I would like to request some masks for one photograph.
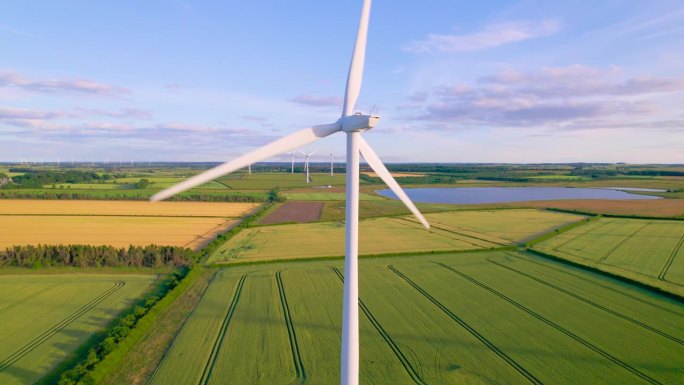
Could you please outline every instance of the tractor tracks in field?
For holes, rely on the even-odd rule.
[[[299,345],[296,336],[295,329],[293,324],[289,306],[286,296],[281,274],[283,270],[275,272],[275,277],[278,287],[282,307],[285,319],[291,350],[293,361],[295,368],[297,383],[301,384],[306,381],[306,374],[299,349]]]
[[[116,281],[113,287],[106,290],[82,306],[74,312],[45,331],[41,334],[30,341],[13,353],[3,359],[0,363],[0,372],[3,372],[19,360],[41,345],[52,337],[101,303],[106,299],[125,285],[125,281]]]
[[[677,255],[679,250],[684,242],[684,235],[682,235],[682,236],[672,252],[666,263],[663,267],[658,277],[659,280],[670,282],[665,279],[667,272],[674,261],[674,260]]]
[[[211,375],[218,356],[218,352],[224,340],[228,327],[237,307],[246,278],[249,273],[245,273],[241,277],[238,283],[229,308],[222,322],[221,327],[212,347],[210,355],[203,369],[202,374],[198,383],[200,385],[206,385]]]
[[[373,315],[363,302],[359,297],[359,306],[371,323],[376,329],[398,359],[414,383],[424,385],[426,384],[396,343]],[[340,270],[334,267],[330,267],[343,283],[344,283],[344,276]]]
[[[551,266],[529,259],[513,255],[514,257],[533,264],[569,275],[576,278],[619,294],[626,297],[653,307],[677,316],[684,317],[684,314],[635,296],[625,292],[581,276],[557,267]]]
[[[483,249],[485,246],[468,241],[471,239],[475,239],[479,241],[484,242],[489,245],[494,245],[502,247],[506,246],[510,246],[512,242],[499,242],[502,240],[497,237],[496,241],[475,236],[468,233],[473,233],[480,234],[474,231],[457,228],[462,231],[467,231],[467,233],[454,230],[453,228],[447,228],[445,224],[431,220],[430,225],[431,229],[435,229],[459,236],[452,239],[461,241]],[[408,222],[419,228],[423,228],[421,224],[410,219],[401,217],[395,218],[397,219]]]
[[[13,303],[1,309],[0,310],[0,314],[10,310],[15,307],[20,305],[25,302],[57,286],[58,285],[53,285],[39,290]]]
[[[434,263],[456,274],[470,282],[502,299],[517,308],[555,329],[579,343],[642,379],[652,384],[661,384],[661,383],[635,368],[579,336],[558,324],[550,320],[528,308],[500,292],[469,276],[443,263],[436,262]]]
[[[537,277],[514,268],[486,258],[486,261],[497,266],[513,272],[564,294],[600,310],[620,318],[640,327],[644,329],[652,332],[681,345],[684,345],[684,341],[676,337],[670,335],[635,319],[592,301],[586,298]]]
[[[541,381],[514,360],[485,337],[450,310],[421,287],[393,266],[389,264],[388,268],[411,286],[436,306],[443,312],[467,331],[508,364],[515,370],[534,384],[540,385],[544,384]]]
[[[630,234],[628,235],[614,246],[607,252],[596,261],[595,264],[600,264],[621,246],[629,240],[631,239],[638,233],[649,225],[651,224],[651,222],[647,222],[647,223],[640,227]]]

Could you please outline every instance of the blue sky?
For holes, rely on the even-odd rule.
[[[38,160],[117,161],[224,161],[300,128],[334,121],[339,117],[347,70],[362,1],[253,1],[91,1],[20,1],[4,3],[0,23],[0,161]],[[375,0],[372,7],[364,84],[356,110],[377,112],[383,120],[365,136],[386,162],[595,162],[684,163],[684,4],[681,0],[637,1],[423,1]],[[318,151],[322,161],[331,150],[342,157],[345,135],[335,135],[305,149]]]

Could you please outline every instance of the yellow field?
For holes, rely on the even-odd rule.
[[[34,244],[74,244],[111,245],[117,247],[126,247],[130,245],[142,245],[153,244],[188,247],[195,249],[213,239],[217,233],[234,223],[236,219],[179,217],[73,216],[24,216],[2,215],[0,221],[0,247]]]
[[[257,207],[257,203],[172,202],[114,201],[43,200],[0,200],[0,247],[34,244],[76,244],[109,245],[120,247],[153,244],[188,247],[197,249],[213,239],[217,233],[221,232],[236,222],[238,217]]]
[[[153,203],[145,201],[109,201],[87,200],[0,200],[0,214],[81,215],[152,216],[176,216],[189,217],[196,216],[219,217],[238,217],[260,205],[257,203],[192,202],[157,202]]]

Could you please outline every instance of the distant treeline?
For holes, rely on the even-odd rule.
[[[118,193],[105,192],[95,190],[91,192],[87,191],[70,192],[70,191],[35,190],[27,191],[18,189],[16,190],[0,190],[0,199],[37,199],[60,200],[148,200],[153,193],[142,193],[134,190],[130,191],[122,191]],[[264,202],[269,201],[269,195],[265,194],[244,194],[240,193],[220,194],[184,193],[170,198],[171,201],[191,201],[214,202]]]
[[[11,168],[10,172],[24,172],[24,174],[12,177],[13,184],[6,184],[2,188],[39,188],[47,184],[64,183],[91,183],[101,181],[107,181],[115,179],[115,176],[110,174],[100,174],[93,172],[75,170],[63,171],[37,171],[29,169]]]
[[[70,245],[43,245],[33,246],[12,246],[0,252],[0,268],[9,266],[38,268],[43,267],[77,267],[81,268],[92,267],[176,267],[192,265],[195,261],[197,254],[188,248],[152,245],[144,246],[131,246],[127,248],[118,248],[110,246]]]

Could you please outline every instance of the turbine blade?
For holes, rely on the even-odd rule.
[[[399,185],[374,151],[361,135],[359,142],[359,149],[361,154],[367,162],[376,173],[394,193],[407,207],[422,224],[426,229],[430,230],[430,225]]]
[[[364,0],[355,46],[353,52],[348,74],[343,110],[342,116],[348,116],[353,114],[353,111],[360,92],[362,81],[365,57],[370,10],[371,4],[371,0]]]
[[[249,165],[269,158],[273,156],[313,142],[341,130],[341,124],[337,122],[331,124],[315,126],[301,130],[270,143],[260,148],[228,162],[206,171],[178,184],[159,192],[150,198],[153,201],[159,201],[170,197],[181,192],[200,185],[229,173],[245,167]]]

